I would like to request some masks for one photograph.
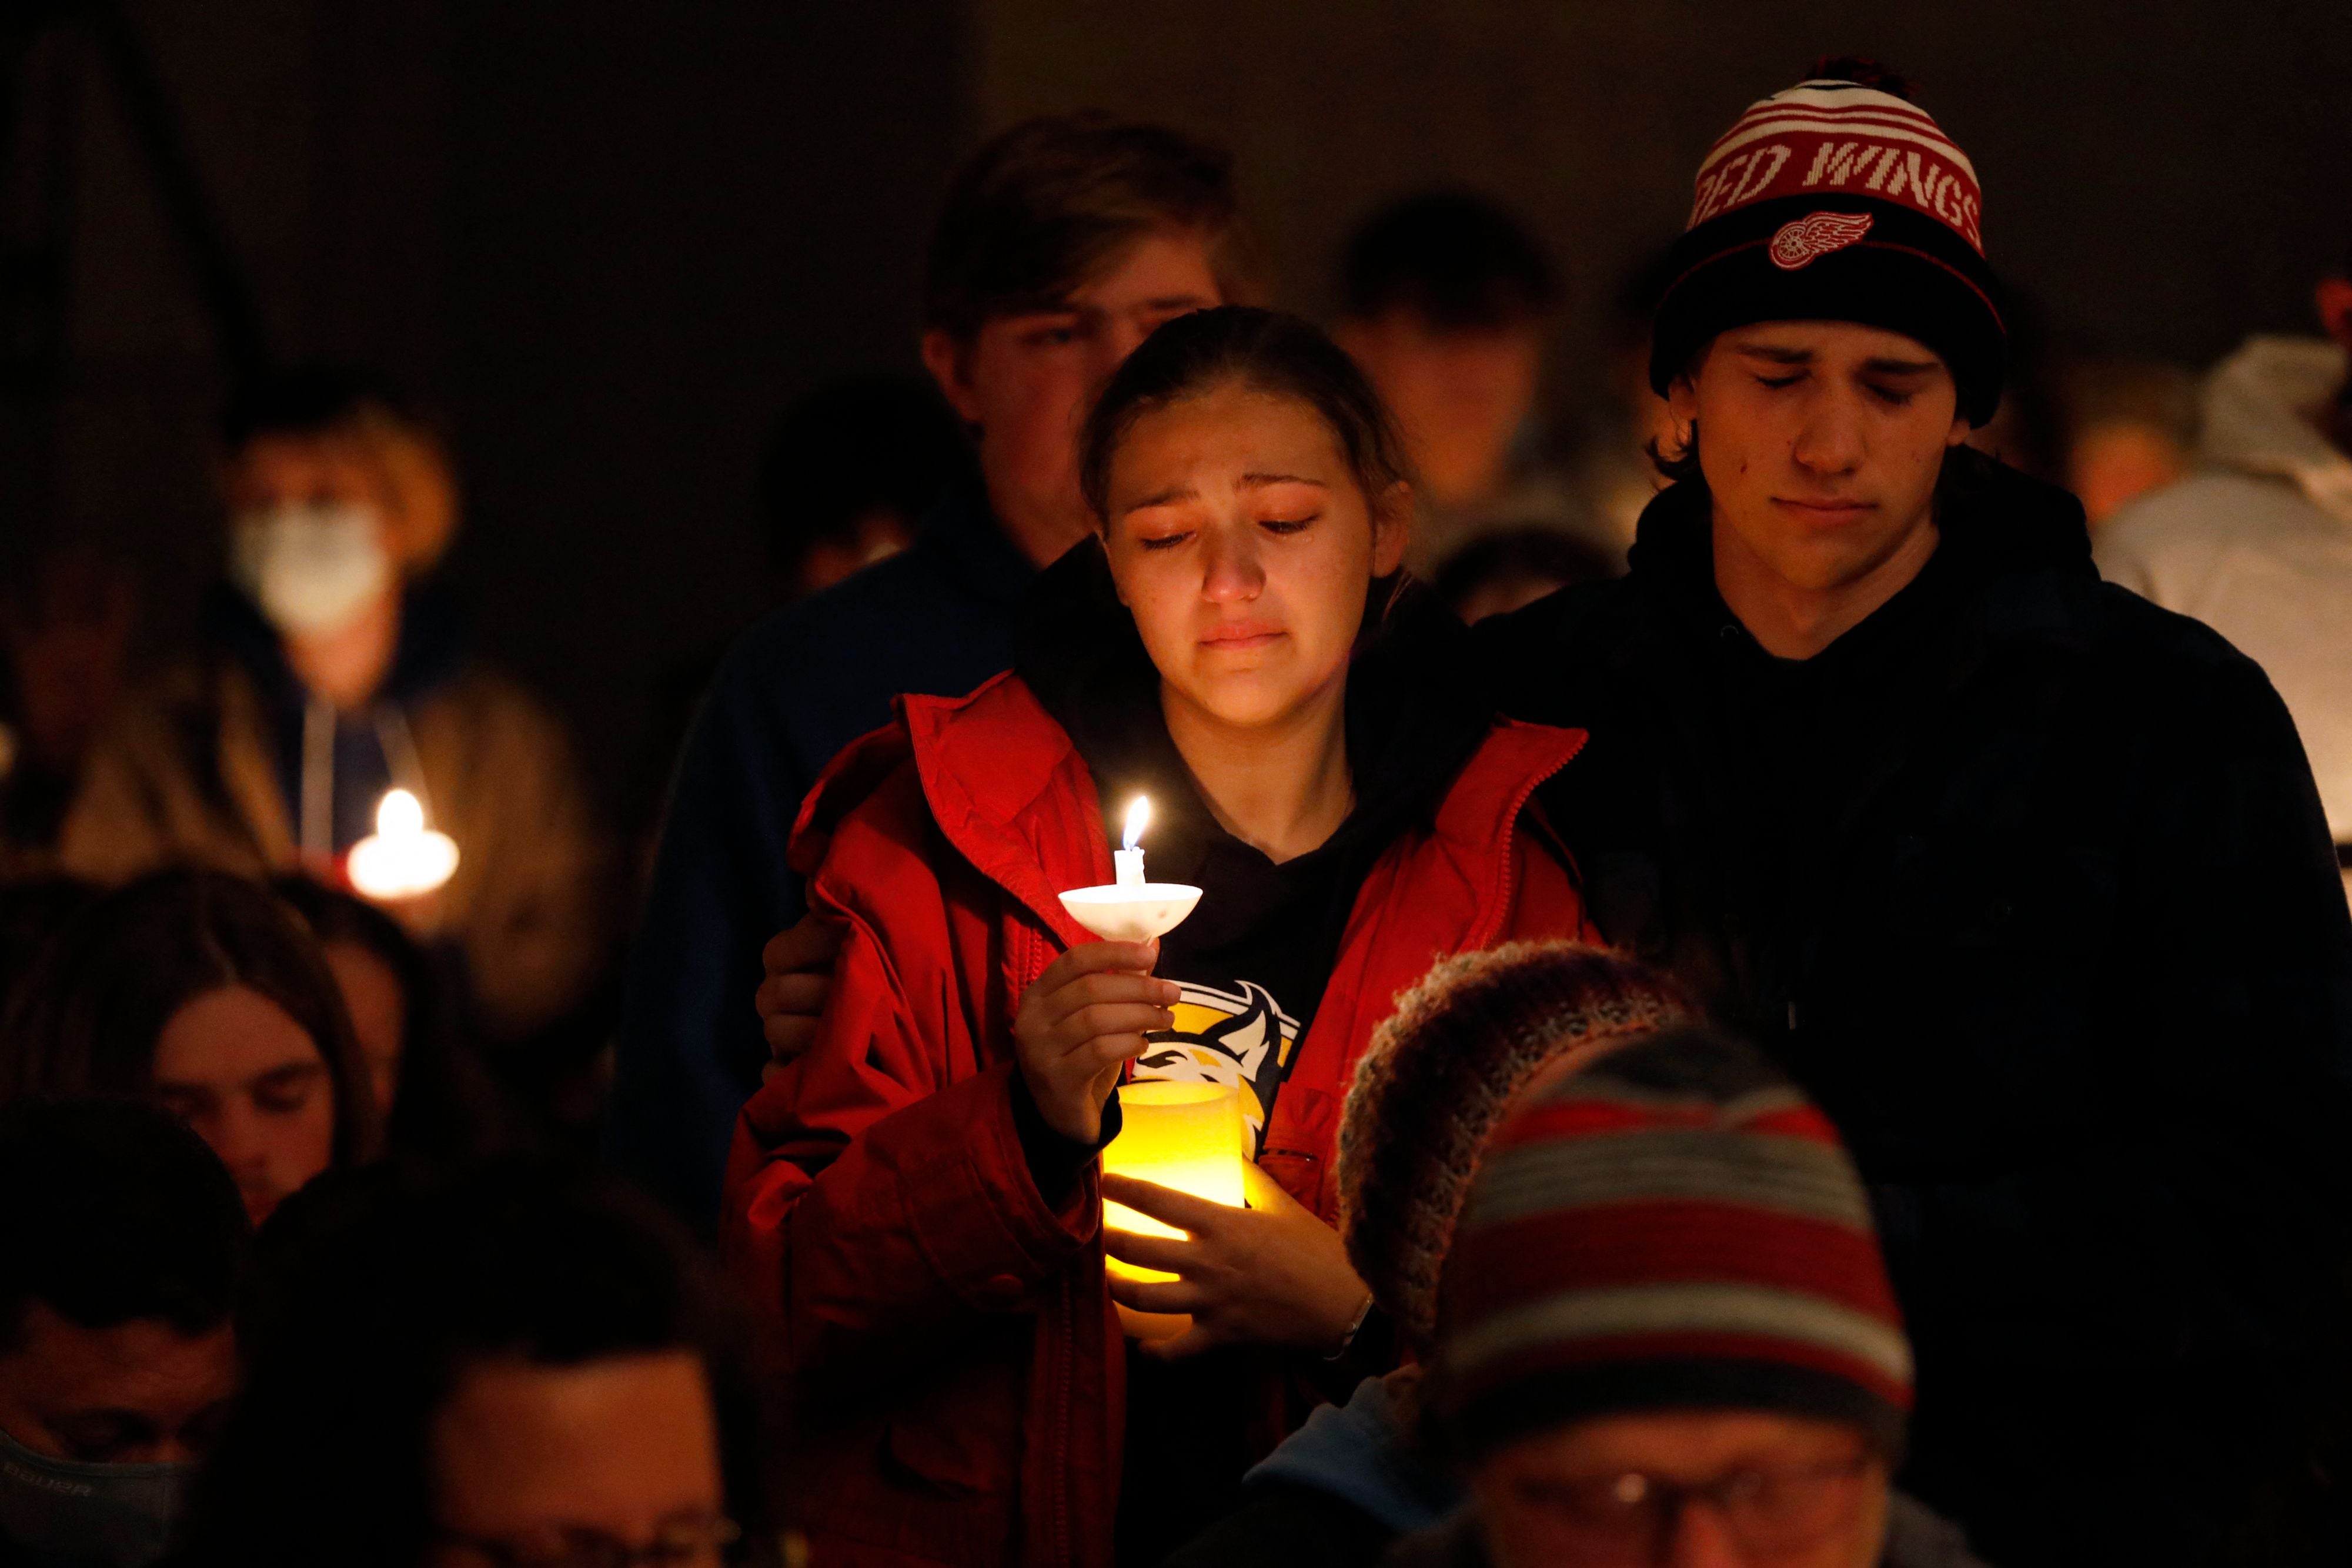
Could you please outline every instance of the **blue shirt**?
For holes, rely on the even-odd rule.
[[[768,1051],[754,1007],[764,943],[804,913],[803,884],[785,862],[786,845],[802,800],[825,766],[853,740],[889,722],[898,694],[962,695],[1012,665],[1013,607],[1035,570],[975,503],[950,497],[935,509],[914,548],[767,618],[744,635],[721,666],[691,733],[675,778],[645,915],[631,955],[605,1155],[706,1232],[716,1226],[727,1153],[738,1112],[756,1088]]]

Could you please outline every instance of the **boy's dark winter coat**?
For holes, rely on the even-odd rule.
[[[2098,580],[2074,498],[1962,449],[1947,466],[1937,552],[1919,580],[1824,653],[1800,664],[1769,658],[1727,610],[1712,580],[1708,496],[1689,483],[1663,493],[1643,517],[1629,577],[1565,592],[1480,630],[1517,716],[1587,729],[1590,751],[1545,791],[1610,938],[1672,967],[1719,1015],[1775,1050],[1838,1123],[1874,1192],[1885,1246],[1919,1355],[1919,1403],[1907,1483],[2000,1563],[2200,1561],[2257,1505],[2299,1510],[2311,1416],[2336,1401],[2351,1321],[2341,1283],[2352,1205],[2352,920],[2307,765],[2287,713],[2258,667],[2206,628]]]

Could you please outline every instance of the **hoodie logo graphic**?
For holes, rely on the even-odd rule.
[[[1819,257],[1859,242],[1869,232],[1874,222],[1873,215],[1823,211],[1787,224],[1775,234],[1769,248],[1774,265],[1784,270],[1798,270]]]
[[[1255,1147],[1262,1147],[1267,1113],[1296,1060],[1298,1027],[1264,988],[1244,979],[1237,994],[1181,981],[1181,996],[1173,1008],[1175,1029],[1149,1034],[1150,1049],[1134,1061],[1133,1076],[1138,1079],[1203,1082],[1237,1086],[1242,1108]]]

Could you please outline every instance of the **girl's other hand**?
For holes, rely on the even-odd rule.
[[[1158,1238],[1114,1229],[1105,1232],[1109,1255],[1132,1265],[1179,1275],[1173,1282],[1139,1282],[1113,1275],[1108,1284],[1113,1299],[1137,1312],[1191,1314],[1192,1327],[1171,1340],[1142,1343],[1144,1354],[1176,1360],[1223,1344],[1267,1344],[1330,1354],[1358,1321],[1370,1292],[1349,1263],[1339,1235],[1253,1165],[1244,1171],[1250,1207],[1237,1209],[1138,1179],[1106,1174],[1102,1182],[1103,1196],[1186,1232],[1187,1239]]]
[[[1181,993],[1178,985],[1149,975],[1160,950],[1155,943],[1098,943],[1075,947],[1055,961],[1022,997],[1013,1024],[1018,1066],[1046,1125],[1076,1144],[1098,1144],[1103,1109],[1125,1062],[1146,1050],[1145,1032],[1173,1028],[1172,1006]]]

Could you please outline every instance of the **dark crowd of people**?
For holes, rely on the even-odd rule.
[[[1229,155],[1185,133],[1090,112],[1027,120],[988,141],[954,176],[925,256],[921,382],[875,375],[822,387],[784,417],[758,476],[779,607],[711,659],[667,673],[635,821],[604,821],[548,707],[476,653],[437,567],[464,512],[450,454],[429,419],[366,373],[310,363],[240,388],[220,424],[223,571],[184,649],[131,673],[136,595],[105,559],[53,549],[0,599],[0,1568],[691,1565],[2030,1568],[2352,1563],[2352,250],[2315,287],[2315,337],[2256,337],[2210,372],[2069,355],[1985,250],[1977,172],[1898,76],[1847,58],[1746,108],[1699,165],[1687,228],[1625,278],[1573,440],[1539,414],[1559,273],[1516,215],[1466,189],[1418,192],[1368,216],[1345,248],[1328,324],[1271,308]]]

